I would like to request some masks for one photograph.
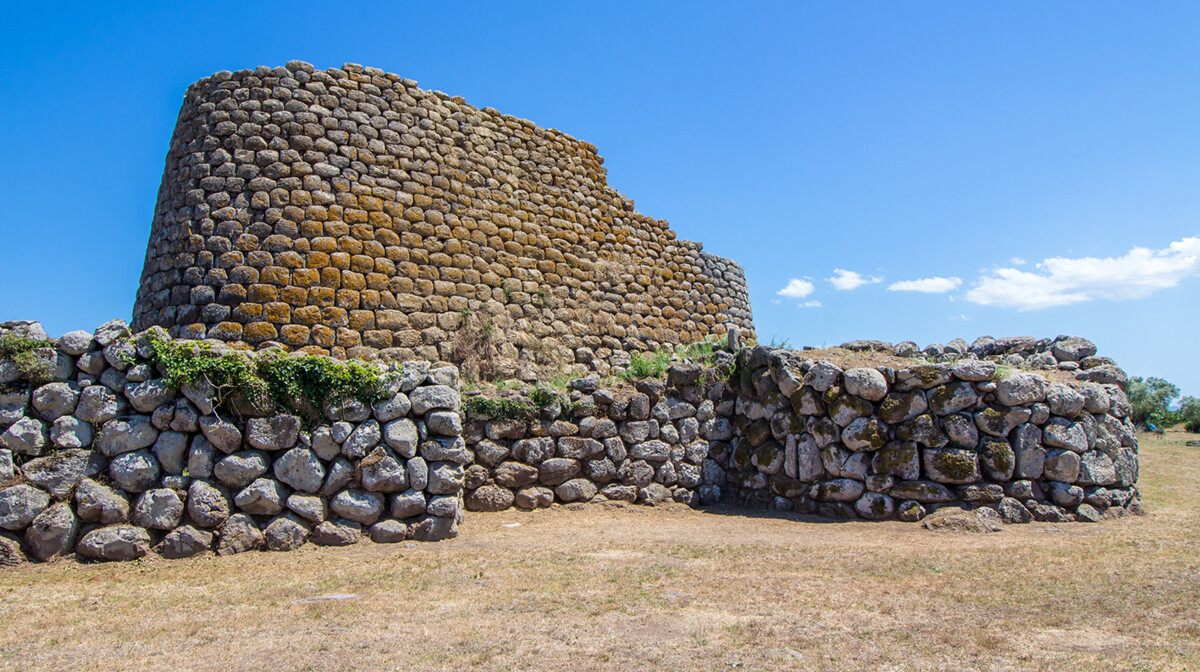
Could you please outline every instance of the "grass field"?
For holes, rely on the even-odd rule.
[[[292,553],[82,565],[70,560],[0,571],[0,670],[38,670],[571,670],[1200,670],[1200,448],[1184,446],[1194,435],[1171,432],[1164,438],[1142,438],[1141,484],[1147,516],[1096,524],[1030,524],[987,535],[928,531],[914,524],[809,522],[740,512],[606,507],[470,515],[456,540],[431,544],[375,545],[367,542],[342,550],[309,546]],[[352,595],[345,599],[304,600],[329,595]]]

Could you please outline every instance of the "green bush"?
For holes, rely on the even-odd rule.
[[[1185,428],[1189,432],[1200,433],[1200,399],[1188,396],[1183,398],[1180,405],[1179,414],[1181,415]]]
[[[644,354],[635,352],[631,354],[630,363],[624,374],[624,378],[629,381],[660,376],[664,374],[670,364],[671,358],[668,353],[659,350],[654,352]]]
[[[298,415],[310,422],[319,421],[324,404],[328,401],[354,398],[369,404],[385,396],[387,379],[377,368],[357,361],[340,361],[318,356],[263,355],[254,359],[240,352],[215,353],[207,343],[169,341],[152,339],[153,362],[169,384],[176,387],[205,379],[216,391],[216,407],[230,412],[240,400],[262,411],[282,411]]]
[[[1131,419],[1137,426],[1144,426],[1148,423],[1164,426],[1174,423],[1169,407],[1170,403],[1179,396],[1179,388],[1163,379],[1154,377],[1143,379],[1139,377],[1131,377],[1127,387],[1127,395],[1132,407]]]

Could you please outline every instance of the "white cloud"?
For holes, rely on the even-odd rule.
[[[960,314],[956,316],[951,316],[947,319],[951,320],[970,321],[971,317],[965,314]]]
[[[1037,272],[1022,271],[1015,268],[999,268],[985,275],[965,296],[969,301],[979,304],[1028,311],[1101,299],[1116,301],[1143,298],[1158,290],[1173,287],[1187,277],[1200,275],[1200,237],[1188,237],[1172,243],[1166,249],[1154,250],[1135,246],[1122,257],[1049,258],[1036,265]]]
[[[813,292],[815,288],[811,282],[804,280],[792,278],[784,288],[777,291],[777,295],[793,298],[804,298]]]
[[[922,279],[898,282],[891,284],[887,289],[890,291],[910,291],[926,293],[944,293],[952,291],[960,286],[962,282],[960,278],[954,277],[945,278],[941,277],[923,278]]]
[[[1010,264],[1017,266],[1025,265],[1027,263],[1025,259],[1019,257],[1013,256],[1009,261]]]
[[[881,282],[883,278],[875,276],[863,276],[856,272],[838,268],[834,270],[834,276],[825,279],[833,285],[835,289],[846,291],[855,289],[863,285],[877,283]]]
[[[803,308],[817,308],[822,307],[821,301],[817,300],[811,300],[798,305],[798,307]]]

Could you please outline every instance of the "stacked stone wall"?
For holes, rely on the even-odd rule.
[[[480,109],[392,74],[351,64],[324,71],[293,61],[284,67],[218,73],[188,88],[167,157],[134,312],[135,329],[159,325],[180,338],[211,338],[260,346],[275,344],[343,357],[386,351],[396,359],[461,361],[455,336],[466,327],[485,334],[510,375],[524,364],[583,364],[604,373],[627,362],[627,353],[702,338],[732,325],[754,332],[744,274],[736,263],[701,251],[701,244],[678,240],[666,222],[635,212],[632,202],[607,185],[603,161],[593,145],[488,108]]]
[[[323,423],[306,427],[296,415],[237,418],[214,410],[214,390],[201,384],[172,389],[148,360],[151,354],[146,336],[131,338],[123,323],[113,322],[91,334],[75,331],[60,338],[56,346],[35,353],[47,363],[53,382],[31,385],[19,379],[12,361],[0,360],[0,560],[13,560],[19,547],[41,561],[68,554],[104,560],[130,560],[153,549],[168,558],[186,557],[210,551],[226,554],[255,549],[285,551],[307,544],[348,545],[368,536],[377,543],[455,537],[462,512],[464,465],[473,461],[462,440],[457,369],[407,361],[389,380],[385,396],[371,406],[353,399],[327,406]],[[45,337],[36,323],[0,329],[4,334]]]

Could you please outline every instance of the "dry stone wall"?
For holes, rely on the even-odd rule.
[[[94,332],[71,332],[37,355],[49,363],[53,382],[30,386],[19,379],[11,361],[0,361],[0,564],[18,558],[18,548],[41,561],[68,554],[104,560],[130,560],[153,550],[170,559],[213,551],[224,555],[254,549],[286,551],[308,543],[346,546],[367,537],[377,542],[442,539],[455,536],[462,513],[463,466],[473,461],[462,440],[457,369],[409,361],[389,382],[386,397],[371,406],[351,399],[325,408],[325,423],[307,428],[292,414],[235,419],[214,410],[213,390],[200,384],[172,390],[150,362],[146,338],[131,338],[123,322],[111,322]],[[45,338],[35,323],[0,328],[0,333]]]
[[[134,329],[163,326],[175,337],[284,346],[343,357],[384,351],[397,360],[462,361],[465,348],[490,349],[504,376],[526,365],[579,363],[603,373],[628,361],[628,352],[699,339],[734,325],[753,334],[745,276],[736,263],[701,251],[701,244],[677,239],[667,223],[635,212],[632,202],[606,184],[604,162],[591,144],[443,93],[419,89],[411,79],[352,64],[324,71],[295,61],[286,66],[218,73],[188,87],[167,158],[134,312]]]
[[[591,503],[684,504],[787,511],[841,519],[916,521],[966,508],[983,523],[1093,521],[1142,511],[1138,489],[1138,446],[1122,371],[1084,339],[986,339],[899,365],[845,368],[799,351],[758,347],[715,353],[707,365],[676,361],[663,379],[606,389],[595,374],[571,381],[567,398],[524,408],[525,418],[488,417],[476,391],[460,399],[457,367],[418,361],[404,362],[374,405],[349,400],[325,407],[325,421],[306,424],[293,415],[230,417],[215,411],[212,390],[196,384],[173,390],[151,362],[148,334],[133,335],[116,320],[91,333],[71,332],[33,354],[53,381],[27,384],[16,360],[0,358],[0,563],[67,555],[108,560],[133,559],[153,550],[167,557],[293,549],[305,543],[344,545],[360,541],[435,540],[455,536],[464,513]],[[5,323],[0,336],[46,337],[37,323]],[[860,342],[845,345],[847,351],[884,347]]]

